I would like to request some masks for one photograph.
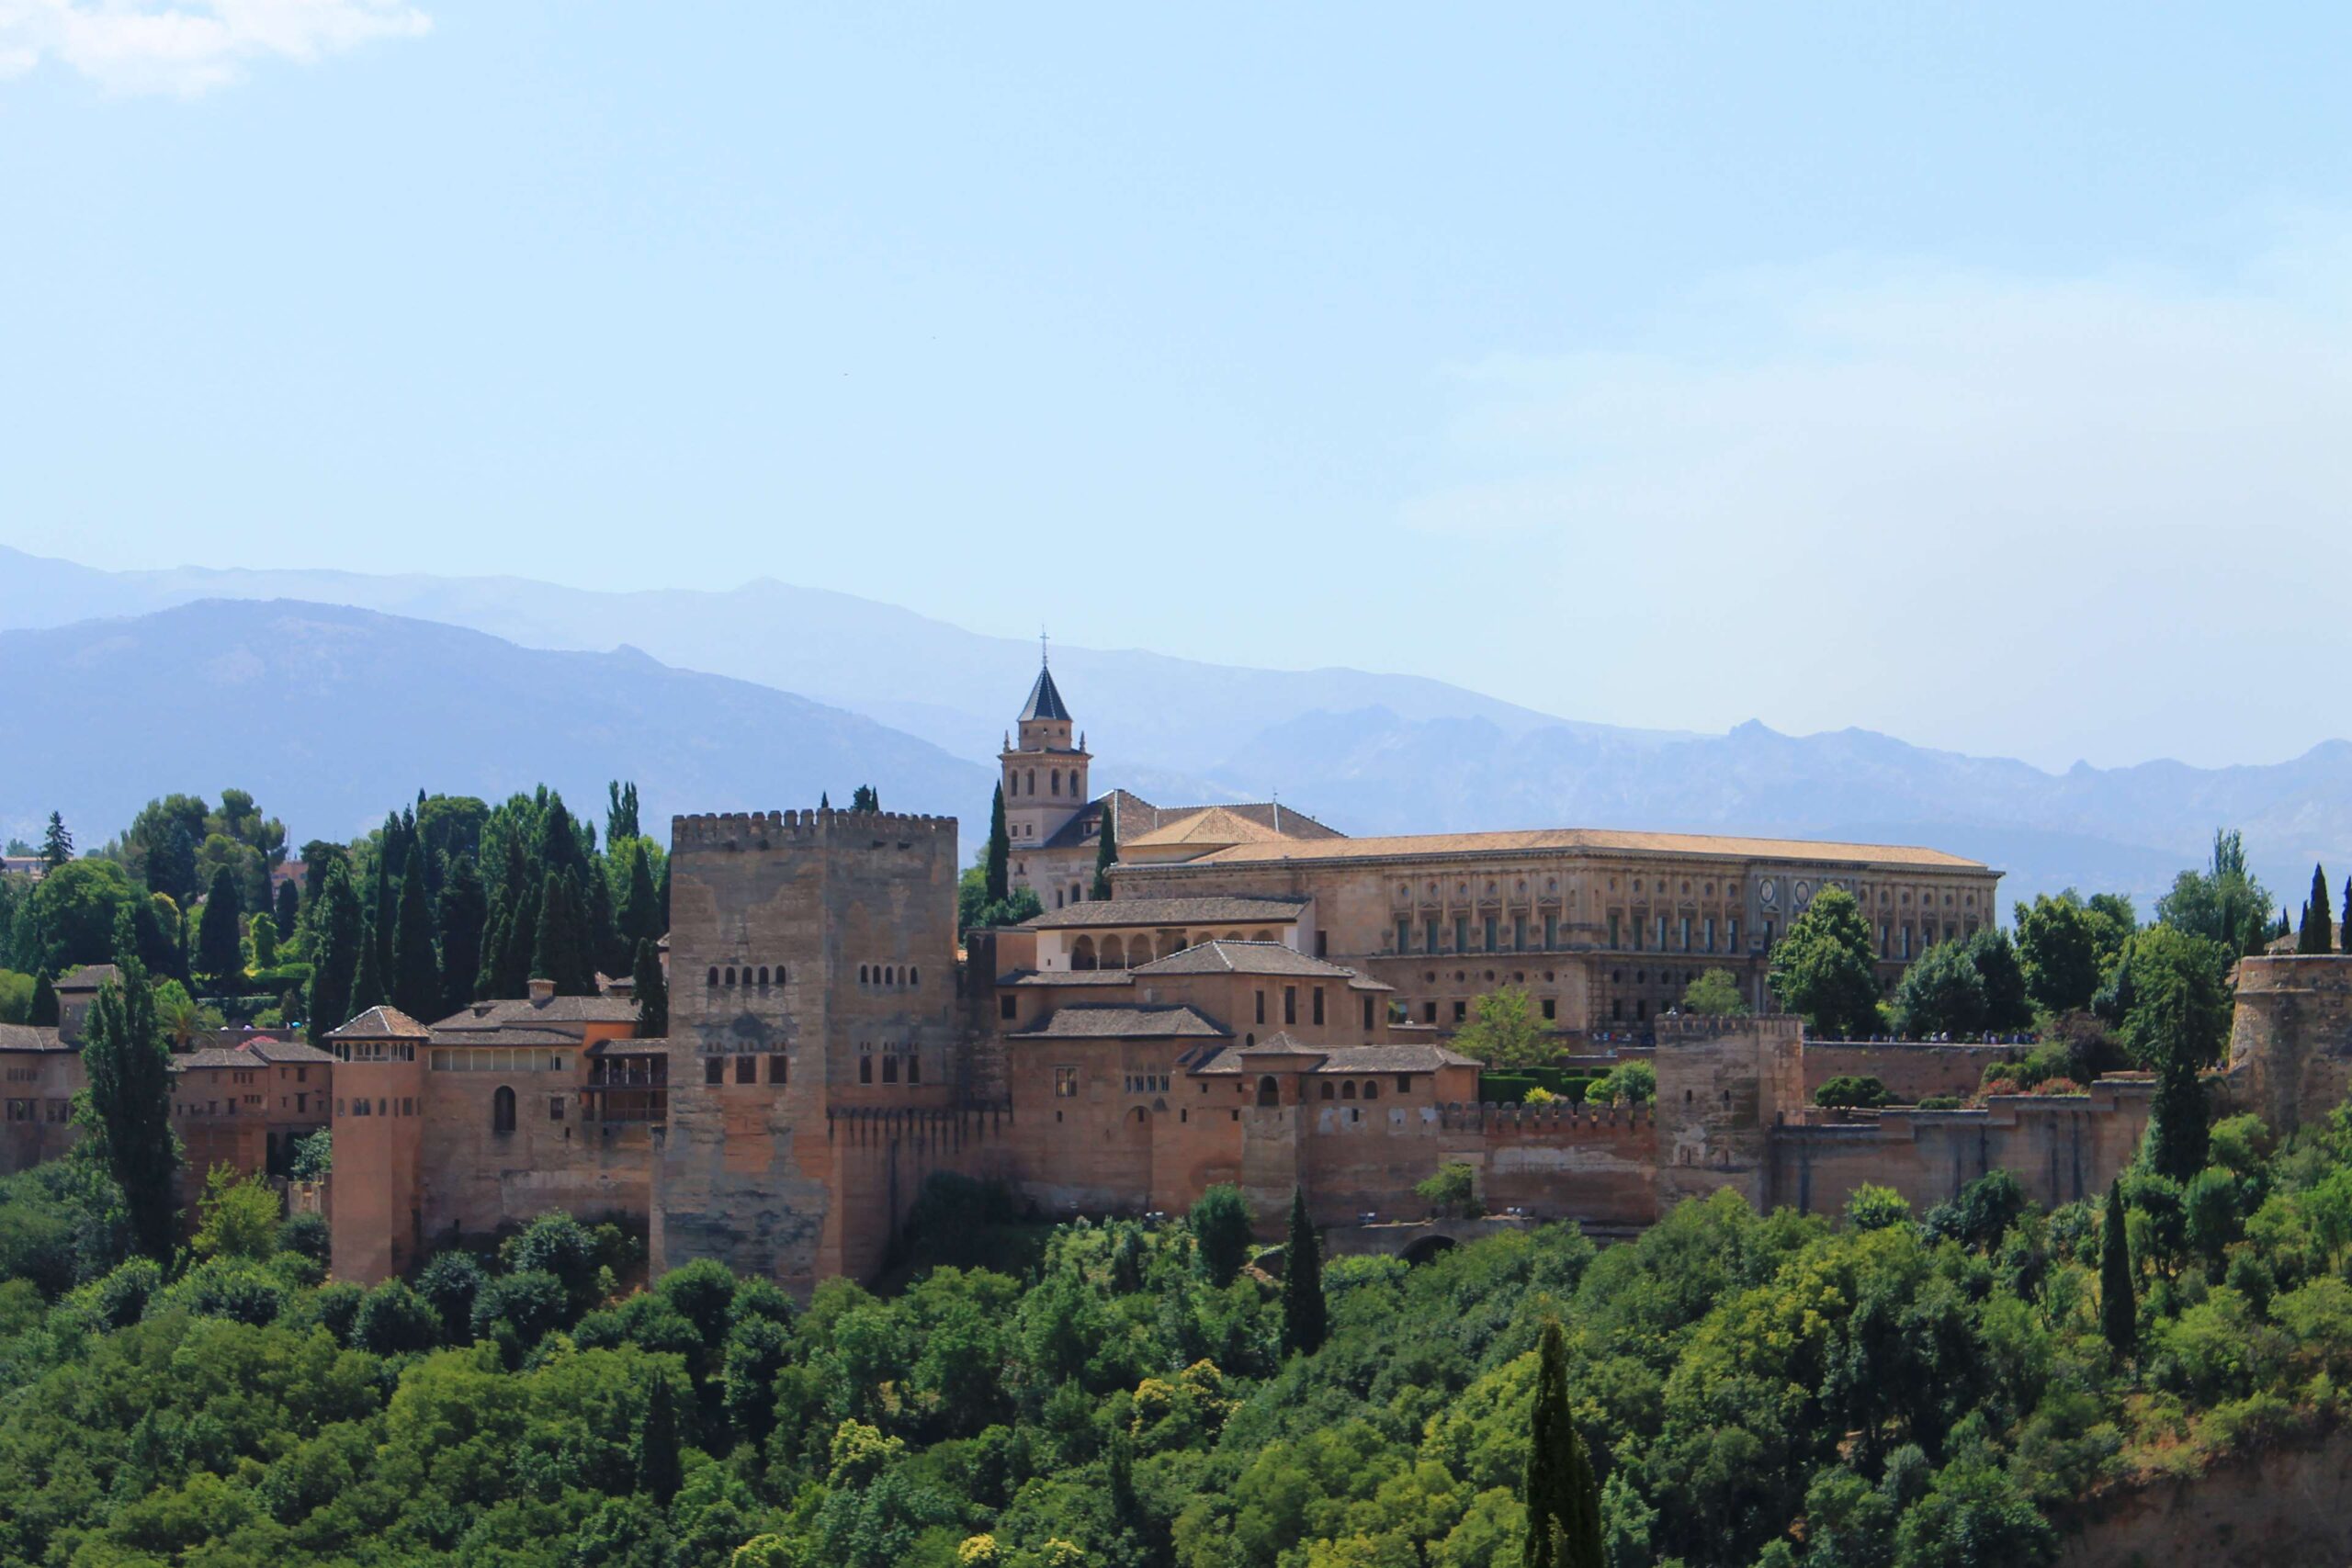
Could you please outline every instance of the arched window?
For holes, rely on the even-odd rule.
[[[719,979],[719,972],[718,966],[714,965],[709,968],[707,976],[707,985],[714,987],[718,986]]]
[[[919,987],[919,968],[910,966],[908,972],[908,985],[911,987]]]
[[[1071,965],[1074,970],[1094,970],[1098,965],[1093,940],[1088,936],[1080,936],[1072,948]]]
[[[860,964],[858,972],[858,983],[862,986],[868,983],[868,969],[867,965]]]
[[[898,1067],[899,1060],[896,1055],[886,1055],[882,1060],[882,1081],[887,1084],[895,1083],[899,1080]]]
[[[859,1083],[869,1084],[873,1082],[873,1061],[871,1055],[862,1055],[859,1060]]]
[[[496,1134],[514,1133],[516,1123],[516,1097],[513,1088],[502,1085],[494,1092],[492,1100],[492,1131]]]
[[[779,964],[775,967],[774,974],[775,984],[781,986],[786,983],[786,972],[784,965]]]
[[[1335,1086],[1328,1081],[1320,1086],[1319,1098],[1328,1100],[1335,1099],[1336,1095]]]
[[[725,984],[729,987],[733,987],[737,984],[736,972],[732,965],[726,967],[724,976]]]
[[[1123,969],[1126,967],[1126,956],[1122,938],[1115,934],[1109,934],[1102,939],[1100,949],[1100,966],[1105,969]]]
[[[758,987],[764,989],[769,984],[769,972],[766,966],[760,966],[756,973],[756,983]]]
[[[1050,770],[1049,782],[1049,794],[1057,796],[1061,794],[1061,774],[1058,769]]]
[[[1358,1087],[1354,1080],[1348,1080],[1343,1084],[1340,1097],[1344,1100],[1352,1100],[1356,1099]]]
[[[1261,1077],[1257,1090],[1256,1104],[1261,1108],[1277,1108],[1281,1102],[1277,1080],[1272,1076]]]
[[[1378,1098],[1379,1091],[1377,1082],[1374,1080],[1367,1080],[1363,1087],[1363,1098],[1368,1100]]]
[[[1026,794],[1035,796],[1035,769],[1030,769],[1027,773]]]
[[[921,1082],[920,1068],[920,1056],[910,1053],[906,1059],[906,1081],[910,1084],[917,1084]]]

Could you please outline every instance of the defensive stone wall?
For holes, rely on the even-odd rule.
[[[1805,1103],[1804,1049],[1797,1019],[1776,1016],[1755,1018],[1680,1017],[1658,1020],[1654,1064],[1657,1076],[1657,1208],[1661,1213],[1684,1198],[1706,1196],[1726,1186],[1737,1189],[1758,1209],[1768,1205],[1774,1130]]]
[[[2252,956],[2240,961],[2236,973],[2236,1003],[2230,1054],[2231,1098],[2282,1133],[2320,1120],[2343,1102],[2352,1084],[2352,955]]]
[[[1998,1167],[2012,1170],[2033,1201],[2049,1207],[2098,1196],[2133,1157],[2146,1127],[2154,1084],[2142,1077],[2099,1079],[2086,1096],[1996,1096],[1983,1109],[1928,1111],[1897,1109],[1786,1123],[1773,1141],[1769,1201],[1810,1213],[1837,1213],[1859,1186],[1868,1183],[1894,1189],[1918,1211],[1951,1199],[1965,1185]]]
[[[1897,1103],[1911,1104],[1933,1096],[1971,1096],[1978,1089],[1988,1064],[2021,1060],[2034,1049],[2033,1045],[1906,1042],[1855,1043],[1806,1040],[1804,1054],[1804,1089],[1806,1100],[1829,1079],[1843,1076],[1879,1077]]]

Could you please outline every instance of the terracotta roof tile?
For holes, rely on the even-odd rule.
[[[423,1039],[431,1032],[428,1027],[398,1010],[387,1005],[370,1009],[328,1032],[325,1038],[352,1040]]]
[[[1137,1038],[1225,1038],[1230,1032],[1191,1007],[1172,1006],[1076,1006],[1058,1009],[1028,1028],[1007,1036],[1011,1040]]]
[[[1148,976],[1223,973],[1298,976],[1342,979],[1351,977],[1353,971],[1276,942],[1235,942],[1219,939],[1199,942],[1167,957],[1134,967],[1129,973]]]
[[[1022,924],[1027,929],[1050,930],[1109,927],[1186,927],[1198,925],[1295,921],[1307,900],[1304,897],[1136,897],[1082,903],[1035,916]]]
[[[51,1027],[0,1023],[0,1051],[16,1052],[35,1052],[71,1051],[74,1048],[62,1043],[57,1029]]]
[[[1920,847],[1733,836],[1584,829],[1558,829],[1495,832],[1413,835],[1238,845],[1155,871],[1283,861],[1340,861],[1356,859],[1440,858],[1510,852],[1558,852],[1667,853],[1805,862],[1837,861],[1978,872],[1990,870],[1984,863],[1944,852]]]

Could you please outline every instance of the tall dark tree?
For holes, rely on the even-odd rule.
[[[578,885],[573,876],[550,869],[544,882],[528,978],[554,980],[557,995],[583,996],[594,992],[585,922],[579,906]]]
[[[391,1005],[413,1019],[430,1021],[443,998],[442,976],[435,945],[424,858],[421,844],[412,837],[401,886],[387,989]]]
[[[2303,911],[2298,946],[2299,953],[2324,954],[2334,951],[2333,914],[2324,867],[2315,863],[2310,895]]]
[[[293,936],[300,908],[300,884],[293,877],[289,876],[277,886],[275,897],[275,922],[280,941]]]
[[[1328,1305],[1323,1288],[1319,1238],[1308,1213],[1302,1188],[1295,1188],[1288,1226],[1283,1293],[1283,1353],[1313,1355],[1323,1345],[1329,1331]]]
[[[1984,986],[1987,1027],[1999,1032],[2028,1029],[2033,1022],[2032,1002],[2018,949],[2007,932],[1989,924],[1967,941],[1966,950]]]
[[[145,967],[127,953],[119,957],[119,977],[102,983],[85,1021],[81,1052],[89,1088],[80,1115],[94,1154],[121,1189],[133,1235],[141,1253],[161,1262],[171,1256],[177,1235],[174,1187],[182,1149],[170,1120],[173,1072],[168,1046],[158,1022]]]
[[[608,848],[640,835],[638,786],[632,782],[609,781],[608,785],[608,807],[605,843]]]
[[[443,983],[434,1017],[446,1017],[462,1009],[473,995],[474,985],[481,971],[489,911],[486,891],[471,855],[460,854],[447,872],[436,906],[436,931]]]
[[[2112,1183],[2107,1200],[2101,1238],[2100,1269],[2100,1321],[2104,1336],[2118,1358],[2128,1358],[2136,1350],[2138,1305],[2130,1249],[2125,1209],[2119,1179]]]
[[[146,881],[151,891],[164,894],[177,903],[187,903],[195,890],[198,876],[195,839],[184,823],[175,821],[159,844],[151,846],[146,863]]]
[[[1092,885],[1090,896],[1094,900],[1108,900],[1112,895],[1110,873],[1118,857],[1114,814],[1106,802],[1102,811]]]
[[[354,1016],[389,1001],[381,953],[384,945],[378,936],[372,913],[362,913],[357,961],[353,973],[347,1006]]]
[[[1526,1529],[1521,1560],[1523,1568],[1603,1568],[1599,1490],[1584,1442],[1574,1422],[1568,1399],[1565,1339],[1556,1318],[1546,1321],[1540,1342],[1538,1381],[1531,1414],[1531,1440],[1523,1484]]]
[[[74,840],[59,812],[53,810],[50,815],[40,853],[46,871],[53,872],[71,861],[74,854]]]
[[[644,840],[630,841],[627,854],[626,877],[614,918],[617,934],[631,954],[641,942],[659,939],[665,932],[659,910],[659,891],[651,872],[651,855]]]
[[[878,792],[871,784],[861,784],[855,787],[850,810],[854,812],[879,812]]]
[[[1009,896],[1009,863],[1010,841],[1005,812],[1003,786],[1001,781],[994,792],[984,865],[987,905],[1001,905]]]
[[[587,965],[592,976],[596,973],[617,975],[633,960],[633,947],[619,941],[611,882],[602,863],[591,866],[584,886],[575,886],[575,894],[579,896],[578,911]]]
[[[593,872],[588,847],[582,841],[582,832],[559,794],[550,794],[542,818],[537,852],[541,872],[558,871],[573,875],[583,886],[587,876]]]
[[[517,886],[505,926],[496,985],[489,995],[499,998],[519,998],[526,994],[528,980],[533,977],[541,910],[544,903],[546,877],[542,877],[535,889],[527,886]]]
[[[200,915],[193,966],[196,975],[216,994],[228,994],[243,978],[242,923],[243,903],[235,875],[225,863],[216,869]]]
[[[666,983],[656,944],[650,939],[639,942],[633,967],[633,994],[639,1009],[635,1032],[639,1038],[662,1038],[668,1032],[668,1003]]]
[[[355,1012],[351,1005],[353,984],[361,956],[362,918],[347,864],[337,860],[329,864],[311,911],[311,972],[308,1004],[308,1033],[311,1044],[322,1046],[324,1034],[347,1021]]]
[[[60,1024],[60,1009],[56,991],[49,976],[42,974],[36,976],[34,989],[27,1022],[35,1027],[54,1028]]]
[[[2220,943],[2159,923],[2134,937],[2128,957],[2134,998],[2122,1028],[2126,1044],[2143,1065],[2153,1069],[2157,1080],[2146,1145],[2147,1162],[2159,1172],[2185,1184],[2206,1166],[2209,1145],[2209,1110],[2200,1074],[2215,1060],[2227,1035],[2232,1003],[2225,978],[2233,953]]]
[[[635,1443],[637,1488],[666,1506],[679,1490],[683,1478],[677,1414],[668,1379],[658,1372],[651,1378],[645,1412]]]

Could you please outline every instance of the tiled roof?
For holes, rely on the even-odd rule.
[[[43,1052],[74,1050],[60,1040],[58,1031],[53,1027],[0,1023],[0,1051],[14,1052]]]
[[[397,1009],[387,1006],[372,1007],[326,1034],[329,1039],[371,1040],[390,1039],[423,1039],[431,1032],[428,1027]]]
[[[1192,844],[1204,847],[1281,840],[1285,836],[1267,822],[1255,821],[1225,807],[1212,807],[1121,842],[1120,851],[1141,847],[1159,847]]]
[[[1056,987],[1066,986],[1127,987],[1133,985],[1131,970],[1051,971],[1017,970],[1000,977],[997,983],[1000,987]]]
[[[1158,806],[1126,791],[1117,789],[1104,798],[1114,803],[1120,834],[1125,841],[1143,837],[1212,810],[1223,811],[1250,823],[1278,832],[1284,839],[1317,840],[1342,837],[1338,830],[1293,807],[1272,802],[1223,802],[1169,807]]]
[[[1225,1038],[1230,1032],[1188,1006],[1076,1006],[1058,1009],[1031,1027],[1008,1036],[1011,1040],[1136,1038]]]
[[[175,1071],[228,1068],[251,1068],[256,1065],[255,1060],[242,1048],[208,1047],[200,1050],[175,1055],[172,1059],[171,1066]]]
[[[666,1055],[669,1044],[668,1038],[645,1038],[624,1037],[597,1042],[583,1053],[589,1058],[595,1059],[616,1055]]]
[[[261,1060],[271,1064],[303,1065],[332,1062],[335,1060],[332,1054],[300,1042],[257,1039],[245,1043],[243,1048]]]
[[[448,1029],[436,1026],[430,1032],[431,1043],[437,1045],[458,1046],[522,1046],[578,1047],[582,1042],[580,1033],[558,1028],[535,1028],[526,1026],[479,1029]]]
[[[1279,1034],[1252,1047],[1226,1047],[1202,1055],[1188,1070],[1196,1075],[1227,1076],[1262,1069],[1266,1056],[1311,1055],[1320,1059],[1306,1071],[1324,1075],[1428,1072],[1449,1066],[1476,1066],[1475,1060],[1435,1043],[1413,1042],[1356,1046],[1317,1047],[1301,1045],[1285,1034]]]
[[[1353,971],[1302,953],[1278,942],[1236,942],[1219,939],[1202,942],[1172,954],[1132,968],[1129,973],[1149,976],[1224,973],[1310,976],[1340,979],[1350,978]]]
[[[538,1003],[527,998],[474,1002],[460,1011],[435,1021],[432,1029],[473,1031],[559,1024],[582,1024],[602,1022],[633,1022],[638,1015],[638,1004],[627,998],[558,996]]]
[[[1023,924],[1028,929],[1047,930],[1101,927],[1179,927],[1224,923],[1285,922],[1295,920],[1306,900],[1303,897],[1182,897],[1121,898],[1082,903],[1035,916]]]
[[[52,987],[59,993],[96,989],[104,981],[119,979],[119,969],[112,964],[81,965],[58,979]]]
[[[1919,847],[1713,835],[1581,829],[1558,829],[1498,832],[1437,834],[1243,844],[1218,850],[1170,869],[1283,861],[1340,861],[1360,859],[1447,858],[1510,852],[1568,852],[1690,854],[1747,859],[1854,863],[1982,872],[1990,869],[1983,863],[1944,852]]]

